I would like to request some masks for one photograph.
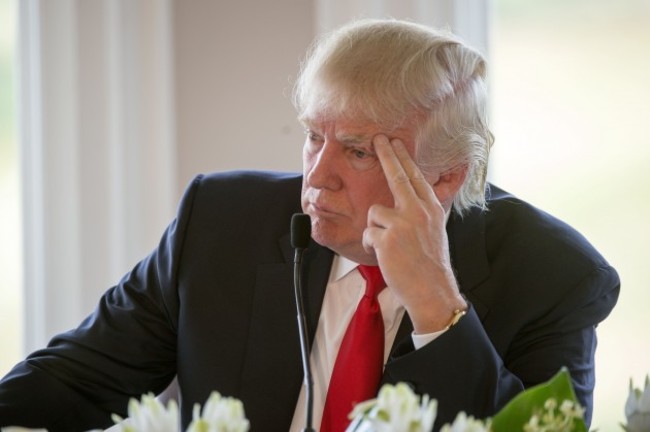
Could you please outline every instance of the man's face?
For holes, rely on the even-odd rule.
[[[372,145],[372,140],[375,135],[385,132],[372,122],[354,121],[344,119],[326,120],[317,117],[306,121],[307,135],[303,150],[303,168],[302,207],[304,212],[310,215],[312,222],[312,237],[315,241],[356,262],[370,264],[375,263],[374,254],[366,252],[362,245],[362,234],[367,225],[368,208],[375,203],[390,207],[395,205],[379,160]],[[412,127],[404,127],[387,134],[390,139],[397,138],[403,141],[409,153],[413,154],[415,133]]]

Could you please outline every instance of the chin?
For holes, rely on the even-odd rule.
[[[314,241],[323,246],[335,250],[337,245],[340,244],[341,232],[344,228],[333,222],[322,218],[312,218],[312,227],[311,236]]]
[[[344,256],[349,259],[356,260],[365,254],[361,246],[361,237],[341,226],[325,220],[316,220],[312,222],[312,231],[311,236],[314,241],[320,245],[329,249],[340,255]]]
[[[331,223],[324,222],[317,220],[312,220],[312,227],[311,236],[314,241],[322,246],[332,249],[332,246],[336,243],[334,234],[336,230],[334,227],[330,227]]]

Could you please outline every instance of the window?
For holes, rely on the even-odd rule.
[[[645,125],[650,117],[650,87],[648,83],[650,30],[650,3],[644,0],[559,0],[549,1],[521,0],[495,0],[490,52],[493,130],[496,137],[492,166],[493,182],[566,221],[585,235],[619,272],[622,280],[622,291],[613,313],[599,328],[594,419],[591,426],[600,430],[618,430],[625,420],[623,410],[631,377],[639,388],[649,370],[650,347],[647,335],[650,319],[646,310],[650,300],[650,267],[647,263],[650,240],[650,147]]]
[[[0,0],[0,210],[0,276],[0,326],[3,330],[0,334],[0,376],[4,375],[22,356],[22,260],[18,153],[15,103],[16,67],[15,57],[17,12],[15,0]]]

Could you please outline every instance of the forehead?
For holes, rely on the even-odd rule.
[[[315,115],[317,116],[301,118],[301,121],[306,128],[313,132],[321,134],[332,134],[339,139],[345,137],[350,139],[363,140],[369,140],[377,134],[383,134],[392,139],[397,138],[405,142],[411,142],[415,139],[416,133],[414,125],[408,123],[395,127],[387,127],[362,117],[346,116],[338,116],[336,117]]]
[[[304,126],[311,130],[326,131],[330,131],[338,133],[353,133],[357,134],[380,133],[382,130],[381,126],[373,122],[364,119],[345,116],[337,116],[337,117],[321,115],[317,115],[312,117],[307,117],[300,120]]]

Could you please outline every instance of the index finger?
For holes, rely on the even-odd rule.
[[[389,187],[397,204],[401,203],[404,199],[416,197],[415,191],[410,183],[410,178],[386,135],[381,134],[373,137],[373,144],[386,178]]]
[[[402,141],[398,139],[389,140],[385,135],[377,135],[373,140],[376,152],[385,174],[390,189],[395,199],[396,203],[404,203],[406,199],[419,198],[427,201],[436,200],[433,189],[424,176],[422,172],[408,152]]]

